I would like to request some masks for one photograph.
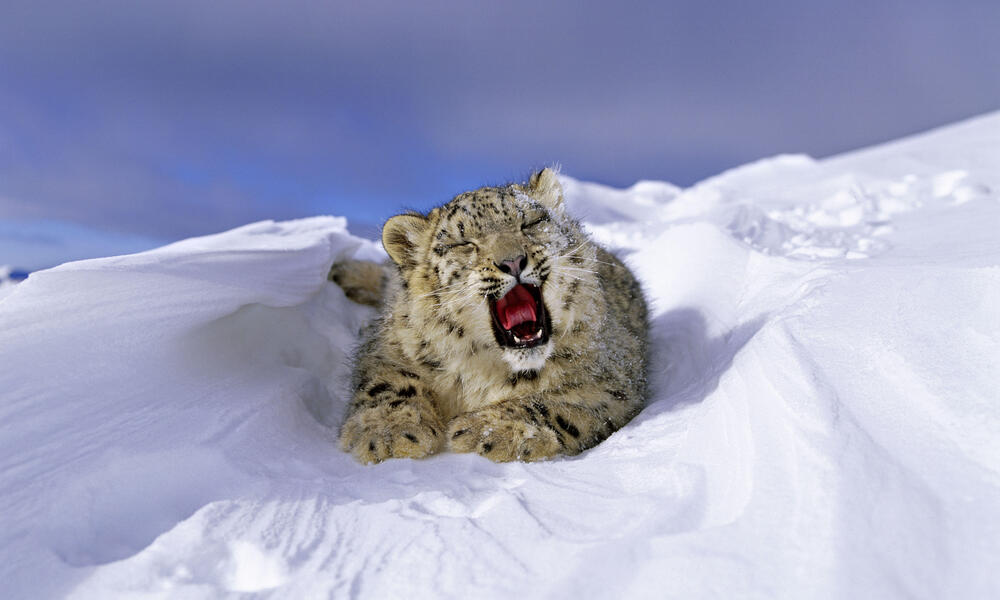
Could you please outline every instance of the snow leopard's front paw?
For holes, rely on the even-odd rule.
[[[499,405],[482,409],[457,416],[449,423],[447,436],[450,449],[454,452],[476,452],[496,462],[523,461],[534,461],[549,458],[560,453],[562,448],[554,431],[521,415],[520,407]]]
[[[341,429],[340,445],[343,450],[349,452],[360,462],[366,464],[378,463],[389,458],[419,458],[435,453],[441,447],[443,427],[434,411],[416,403],[406,403],[394,406],[388,403],[372,407],[361,408],[350,415]]]

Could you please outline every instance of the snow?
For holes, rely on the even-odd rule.
[[[618,191],[563,177],[570,211],[583,216],[594,237],[619,249],[643,280],[653,307],[651,373],[653,396],[641,415],[603,444],[577,457],[532,464],[494,464],[478,456],[448,455],[362,467],[335,447],[336,430],[344,407],[350,350],[372,310],[352,304],[323,275],[338,256],[379,257],[377,244],[348,235],[343,218],[259,223],[138,254],[63,264],[0,291],[0,596],[6,598],[207,598],[248,593],[277,597],[472,597],[983,598],[1000,596],[1000,395],[997,384],[1000,330],[1000,112],[901,141],[821,161],[786,155],[743,166],[686,189],[649,181]]]

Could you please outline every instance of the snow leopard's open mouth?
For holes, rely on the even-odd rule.
[[[530,348],[544,344],[548,341],[551,330],[551,324],[543,302],[540,289],[535,286],[527,284],[518,284],[500,299],[490,299],[489,303],[495,336],[499,346],[519,349]]]

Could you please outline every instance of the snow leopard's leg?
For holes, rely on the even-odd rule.
[[[373,350],[375,344],[369,344],[361,349],[354,387],[354,395],[341,431],[340,444],[342,449],[351,453],[363,464],[377,463],[389,458],[418,458],[437,452],[442,444],[444,428],[435,406],[433,394],[423,383],[419,375],[379,356]]]
[[[384,265],[375,262],[354,260],[345,260],[333,264],[327,277],[340,286],[347,297],[357,303],[377,307],[382,298],[385,279]]]
[[[574,390],[562,392],[552,392],[511,399],[455,417],[449,424],[447,438],[451,450],[455,452],[476,452],[496,462],[504,462],[516,460],[535,461],[561,454],[573,455],[598,444],[624,425],[638,412],[642,401],[641,392],[633,389],[595,389],[590,391]]]

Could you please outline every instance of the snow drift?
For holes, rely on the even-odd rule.
[[[783,156],[741,167],[687,189],[647,181],[621,191],[564,178],[568,204],[599,240],[625,256],[644,282],[653,307],[652,397],[641,415],[603,444],[579,456],[534,464],[494,464],[478,456],[448,455],[362,467],[334,446],[344,404],[350,351],[371,310],[352,304],[323,276],[336,257],[381,255],[376,244],[349,236],[342,219],[325,217],[282,223],[260,223],[134,255],[63,264],[0,293],[0,597],[11,598],[213,597],[249,592],[278,597],[451,597],[810,598],[849,597],[980,598],[1000,596],[1000,361],[1000,117],[998,113],[896,143],[818,162],[803,156]]]

